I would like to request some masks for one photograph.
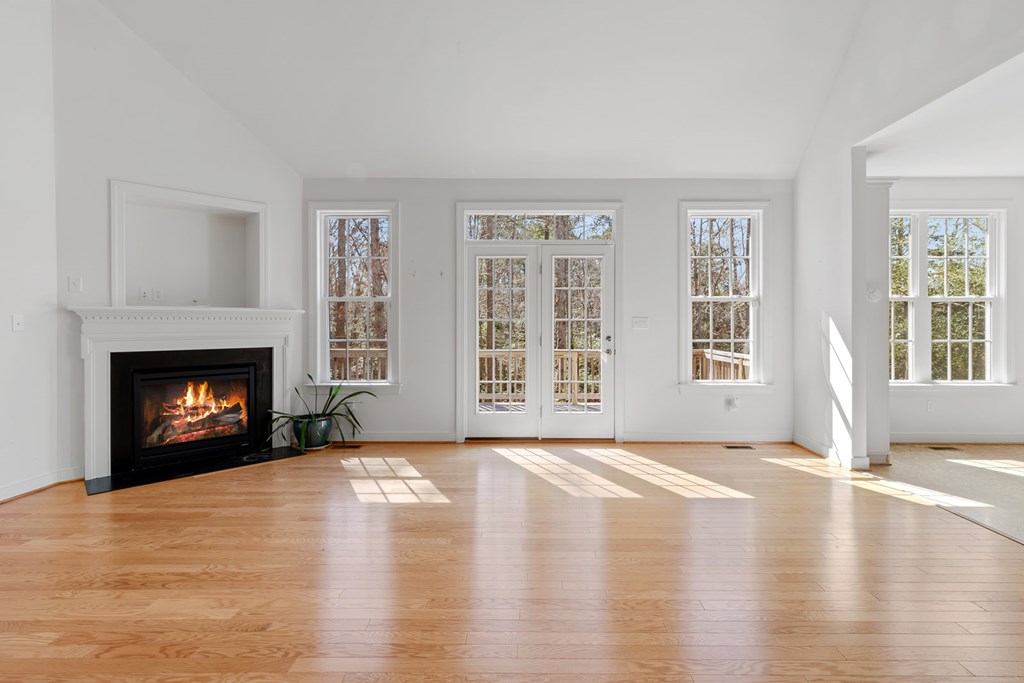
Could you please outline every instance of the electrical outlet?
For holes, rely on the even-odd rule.
[[[935,411],[935,401],[929,400],[930,401],[926,401],[926,412],[929,413],[934,413]]]
[[[152,297],[153,301],[163,301],[164,295],[162,288],[153,288],[152,293]]]
[[[17,332],[21,332],[25,330],[25,323],[24,314],[16,313],[11,315],[11,321],[12,331]]]
[[[140,288],[138,294],[139,300],[144,301],[150,301],[150,291],[145,288]]]

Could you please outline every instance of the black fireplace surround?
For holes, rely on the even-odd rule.
[[[259,454],[269,431],[272,402],[272,348],[242,348],[236,349],[184,350],[111,353],[111,378],[111,475],[86,482],[88,493],[96,493],[239,466],[276,457]],[[200,396],[207,398],[203,403],[195,399]]]

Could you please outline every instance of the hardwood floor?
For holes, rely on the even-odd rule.
[[[726,450],[719,445],[504,443],[368,445],[88,497],[81,483],[62,485],[0,506],[0,681],[251,681],[375,683],[569,683],[965,681],[988,683],[1024,680],[1024,547],[933,506],[920,492],[908,493],[831,468],[793,445],[760,445],[754,450]]]

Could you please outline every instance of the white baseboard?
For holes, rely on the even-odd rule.
[[[745,433],[732,431],[718,432],[627,432],[623,434],[624,442],[711,442],[718,443],[759,442],[792,443],[793,435],[787,432],[771,433]]]
[[[55,484],[84,478],[84,468],[69,468],[59,471],[48,473],[0,487],[0,502],[8,500]]]
[[[954,432],[893,432],[890,436],[890,443],[1024,443],[1024,433],[1018,432],[988,432],[976,433]]]
[[[455,432],[360,432],[354,439],[350,438],[347,440],[358,442],[445,442],[455,442]]]
[[[871,464],[881,464],[888,461],[884,454],[877,456],[880,460],[875,461],[875,456],[863,456],[852,459],[842,457],[832,446],[800,434],[795,434],[793,442],[802,447],[843,467],[856,470],[867,470]]]
[[[890,464],[890,453],[887,451],[883,453],[868,453],[867,456],[870,464],[875,465]]]
[[[811,452],[822,457],[829,458],[832,450],[830,446],[817,440],[802,434],[794,434],[792,442]]]

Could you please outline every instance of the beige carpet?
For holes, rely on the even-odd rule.
[[[986,504],[992,507],[943,506],[950,511],[1024,544],[1024,444],[893,444],[891,451],[892,466],[871,468],[874,473],[887,479],[923,487]]]

